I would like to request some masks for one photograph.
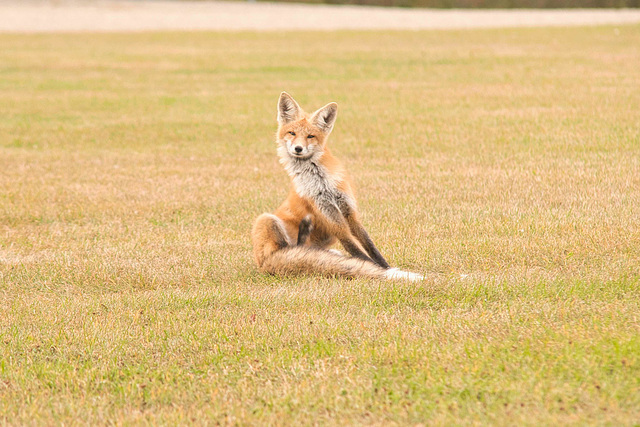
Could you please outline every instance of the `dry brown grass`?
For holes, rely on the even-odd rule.
[[[639,422],[640,379],[640,207],[640,26],[622,28],[482,31],[477,32],[220,34],[192,33],[101,35],[0,35],[0,352],[0,420],[7,424],[98,423],[401,424],[631,424]],[[275,103],[281,90],[287,90],[310,109],[337,100],[341,110],[331,143],[354,177],[366,227],[391,264],[427,274],[421,285],[318,278],[277,278],[260,275],[252,265],[248,232],[257,214],[274,209],[287,193],[288,180],[274,156]]]

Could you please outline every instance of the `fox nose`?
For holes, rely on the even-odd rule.
[[[304,147],[297,145],[299,146],[295,146],[294,151],[295,149],[295,152],[299,154],[300,153],[302,152],[303,148]]]

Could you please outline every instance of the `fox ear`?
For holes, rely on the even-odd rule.
[[[282,92],[279,99],[278,104],[278,112],[277,119],[280,124],[285,124],[294,121],[298,118],[301,111],[300,107],[294,99],[287,92]]]
[[[337,117],[337,104],[333,101],[315,112],[311,117],[311,123],[321,129],[328,134],[332,131],[335,121]]]

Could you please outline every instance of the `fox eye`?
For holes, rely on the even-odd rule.
[[[308,135],[307,138],[310,139],[315,138],[315,135]]]
[[[295,132],[291,131],[288,132],[288,133],[293,136],[296,136]]]

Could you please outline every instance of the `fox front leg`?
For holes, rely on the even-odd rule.
[[[370,258],[381,267],[388,269],[390,266],[377,248],[357,217],[357,213],[354,207],[354,203],[350,201],[350,197],[344,194],[342,197],[338,197],[337,204],[340,211],[341,215],[348,225],[350,232],[364,249]]]
[[[362,249],[356,240],[351,236],[346,236],[342,237],[338,237],[338,239],[341,243],[346,251],[352,256],[375,264],[375,261],[368,256]]]
[[[345,216],[352,234],[353,234],[376,264],[387,269],[391,267],[379,251],[362,225],[350,211]]]
[[[330,222],[334,229],[334,233],[346,251],[352,256],[369,262],[376,263],[366,252],[351,232],[349,225],[341,209],[334,203],[327,203],[319,207],[320,211]]]

